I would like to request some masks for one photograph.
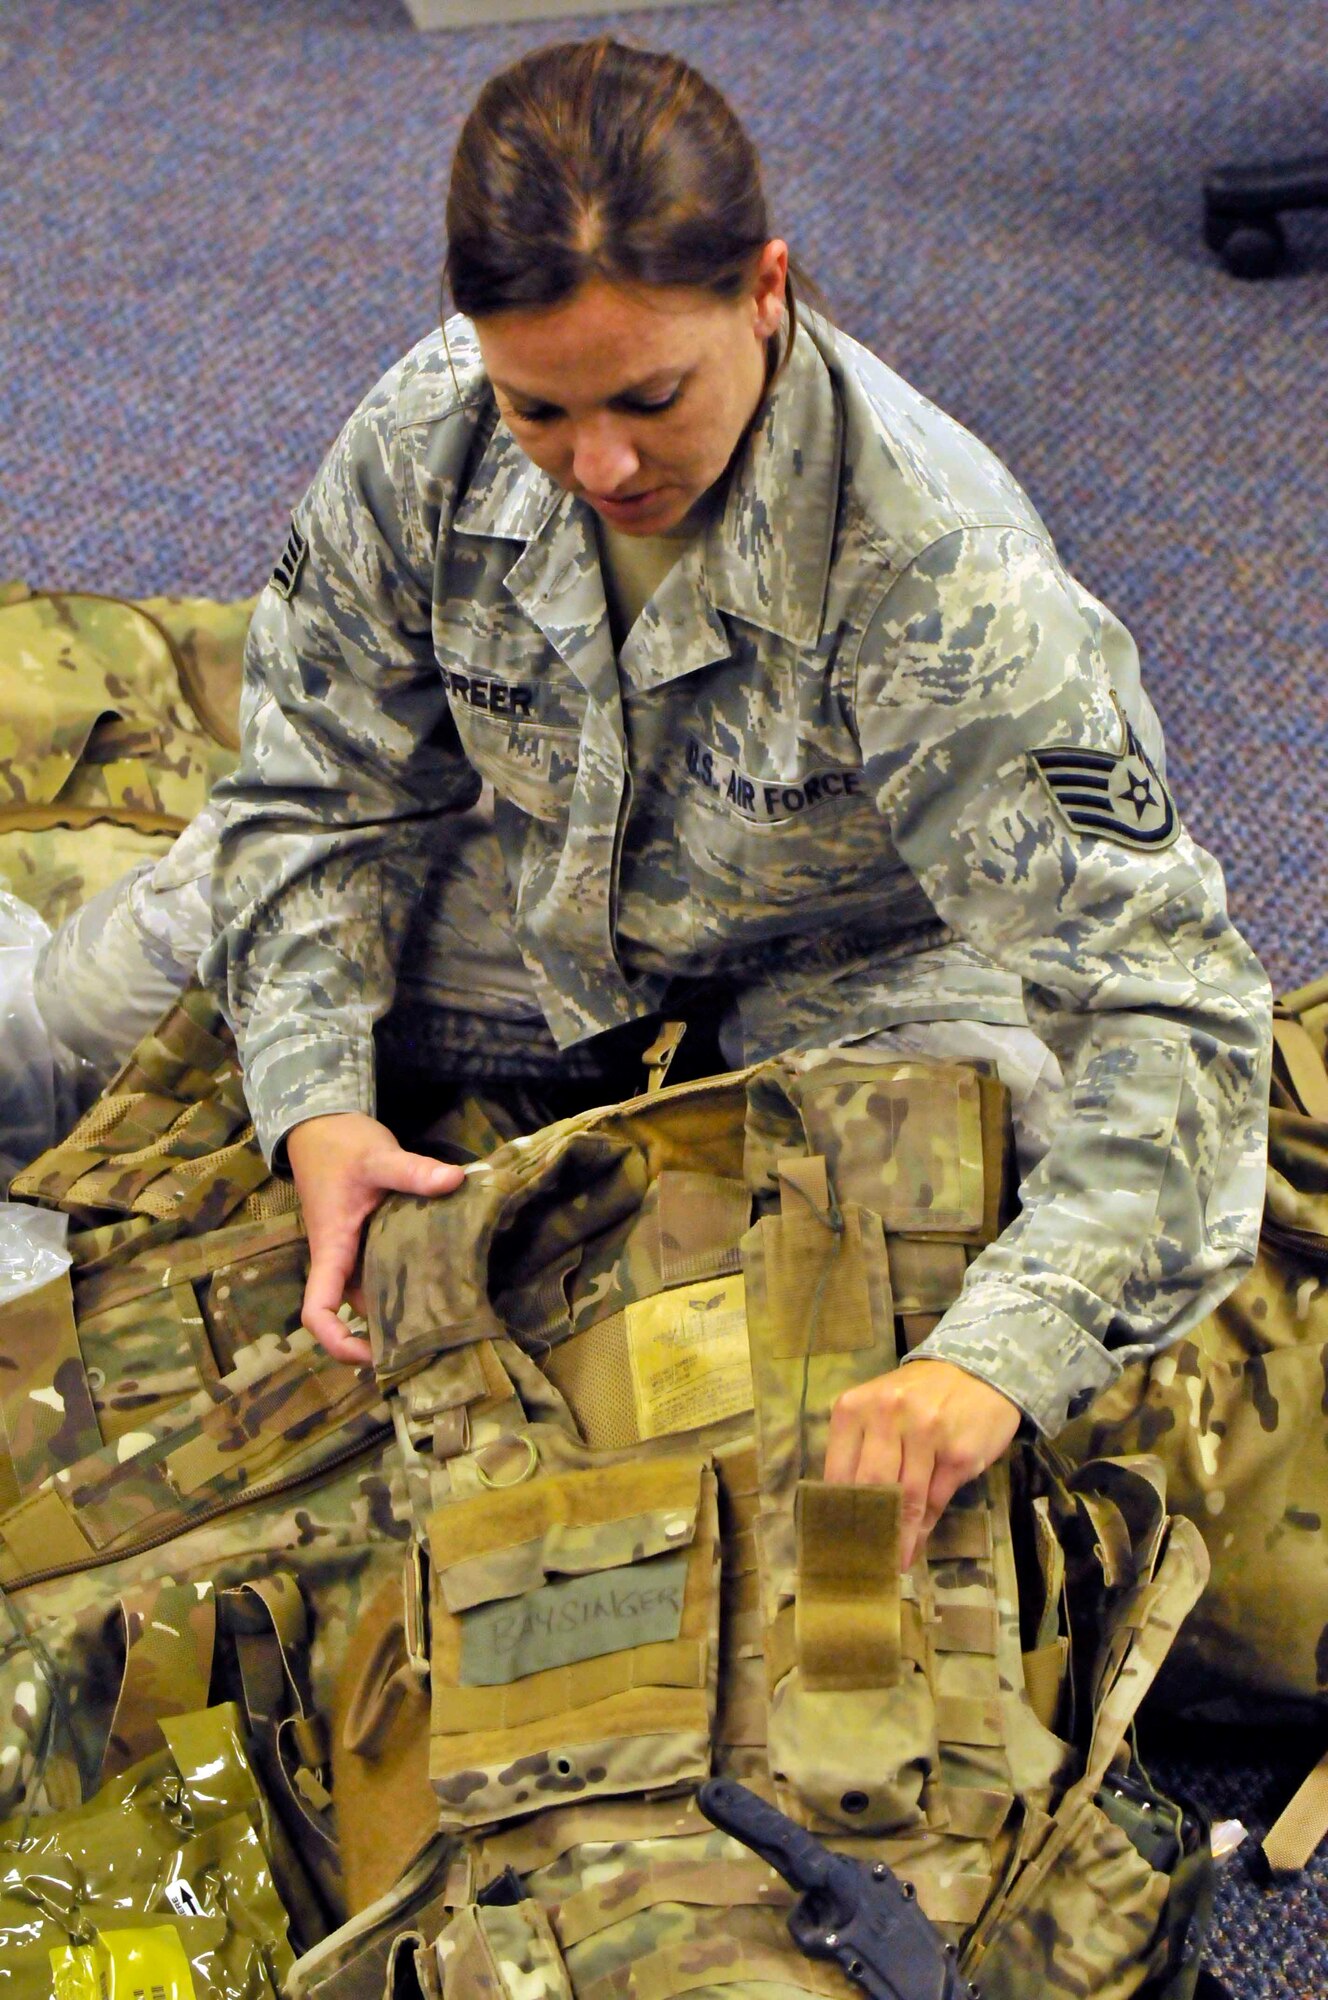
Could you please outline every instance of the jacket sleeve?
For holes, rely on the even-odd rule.
[[[394,369],[352,417],[296,511],[284,556],[256,609],[246,651],[240,763],[216,793],[225,817],[213,895],[216,937],[200,968],[219,993],[241,1047],[248,1099],[261,1145],[269,1160],[294,1123],[331,1111],[374,1111],[373,1025],[392,1002],[396,956],[424,874],[422,855],[432,822],[473,802],[481,783],[462,756],[431,642],[432,551],[403,450]]]
[[[1022,1213],[971,1265],[962,1295],[912,1357],[946,1358],[1002,1389],[1042,1431],[1053,1434],[1130,1362],[1176,1340],[1226,1295],[1254,1258],[1263,1199],[1270,1027],[1270,990],[1259,964],[1228,918],[1220,868],[1167,814],[1171,801],[1143,746],[1151,732],[1137,710],[1134,743],[1126,743],[1126,714],[1138,690],[1134,646],[1118,622],[1068,577],[1047,543],[1024,529],[962,528],[927,547],[889,588],[863,638],[854,695],[868,777],[902,854],[947,924],[1022,980],[1029,1020],[1059,1056],[1067,1085],[1052,1145],[1021,1191]],[[1143,755],[1136,802],[1121,796]],[[1099,788],[1076,791],[1085,768]]]

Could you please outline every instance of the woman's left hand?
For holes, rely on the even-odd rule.
[[[901,1567],[909,1568],[953,1494],[994,1462],[1012,1442],[1021,1420],[1021,1410],[997,1389],[950,1362],[920,1359],[842,1393],[832,1410],[824,1476],[831,1483],[898,1484],[902,1490]]]

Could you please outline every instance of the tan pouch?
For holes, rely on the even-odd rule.
[[[548,1917],[538,1902],[527,1899],[513,1905],[473,1905],[460,1909],[435,1943],[436,1961],[448,2000],[572,2000],[573,1991],[564,1960]]]
[[[352,1632],[338,1681],[331,1728],[333,1781],[347,1912],[354,1915],[388,1893],[419,1857],[437,1831],[437,1804],[428,1781],[429,1707],[426,1662],[416,1654],[408,1602],[420,1566],[417,1553],[407,1558],[405,1591],[401,1578],[391,1578],[364,1609]]]
[[[673,1453],[646,1460],[543,1476],[460,1500],[430,1516],[432,1698],[430,1768],[444,1831],[483,1826],[543,1806],[607,1794],[646,1792],[707,1776],[714,1709],[719,1596],[719,1549],[715,1474],[704,1456]]]

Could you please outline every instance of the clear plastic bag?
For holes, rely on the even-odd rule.
[[[69,1266],[71,1259],[64,1246],[70,1217],[61,1212],[20,1203],[0,1202],[0,1306],[49,1282]]]

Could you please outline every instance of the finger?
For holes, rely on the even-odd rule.
[[[831,1415],[823,1477],[827,1483],[854,1483],[863,1439],[863,1427],[861,1421],[845,1397],[841,1397],[834,1406]]]
[[[462,1184],[465,1176],[461,1166],[432,1159],[427,1156],[396,1148],[376,1153],[364,1164],[378,1189],[429,1198],[449,1194]]]
[[[903,1571],[911,1567],[923,1538],[923,1528],[936,1462],[935,1445],[923,1435],[914,1433],[904,1437],[898,1479],[901,1491],[900,1522],[900,1563]]]
[[[345,1322],[335,1315],[322,1323],[326,1330],[316,1332],[316,1337],[334,1360],[358,1367],[368,1365],[372,1359],[370,1344],[365,1338],[352,1334]]]
[[[878,1417],[876,1423],[865,1432],[854,1475],[854,1483],[861,1485],[898,1485],[901,1476],[902,1456],[901,1438],[894,1426]]]
[[[938,1521],[953,1497],[968,1476],[963,1468],[953,1467],[937,1460],[928,1492],[926,1506],[915,1545],[914,1557],[921,1553]]]
[[[311,1246],[311,1261],[302,1303],[302,1320],[307,1329],[337,1358],[347,1358],[341,1351],[348,1337],[345,1324],[338,1316],[355,1263],[358,1250],[358,1230],[343,1226],[334,1230],[324,1230]],[[367,1345],[361,1340],[357,1345],[364,1352],[355,1359],[368,1359]]]

